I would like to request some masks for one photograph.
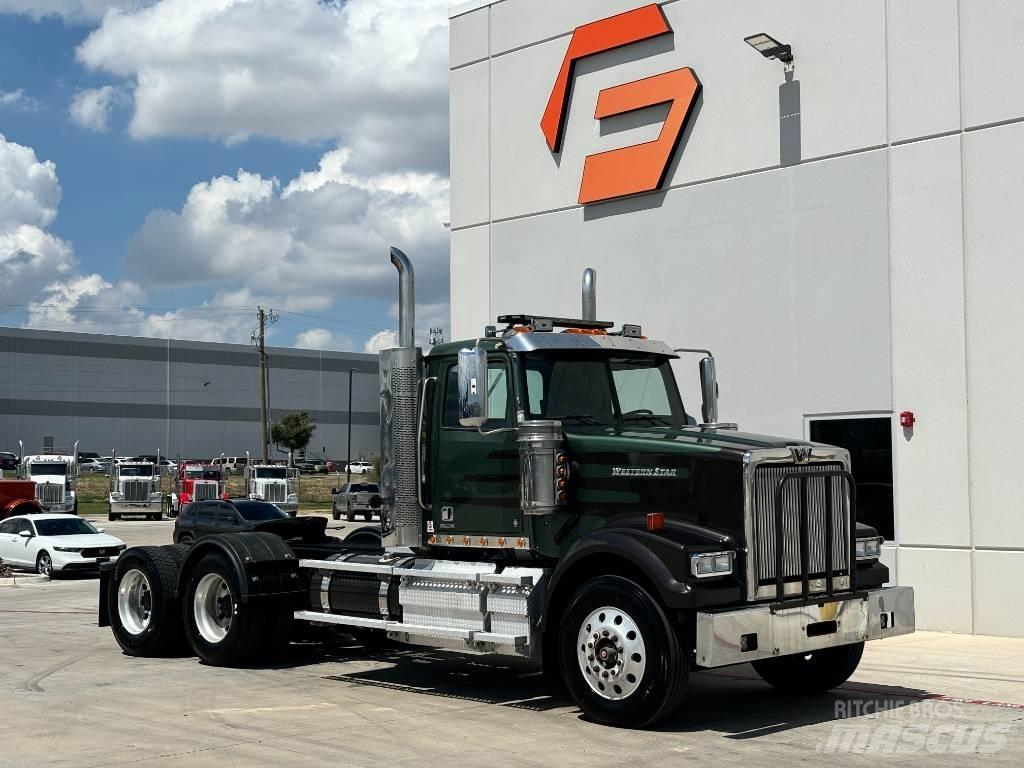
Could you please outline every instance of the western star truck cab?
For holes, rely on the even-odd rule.
[[[295,469],[280,465],[254,464],[245,466],[244,472],[246,493],[248,498],[270,502],[289,514],[294,518],[297,514],[299,505],[295,482],[299,472]]]
[[[20,479],[32,481],[35,485],[35,497],[45,513],[65,513],[78,514],[77,493],[78,466],[74,455],[58,455],[44,454],[24,456],[21,460],[18,473]]]
[[[713,355],[646,338],[639,327],[596,320],[593,271],[585,273],[581,319],[524,314],[505,316],[479,338],[436,346],[425,356],[413,344],[413,273],[408,258],[394,248],[391,258],[399,272],[400,345],[380,355],[381,425],[380,546],[375,549],[321,535],[289,540],[258,532],[201,537],[186,553],[145,547],[127,551],[101,581],[100,622],[111,624],[121,648],[137,656],[166,652],[183,630],[190,647],[206,664],[247,664],[287,642],[287,621],[329,625],[359,636],[374,632],[411,645],[526,657],[542,666],[546,678],[565,686],[584,713],[601,723],[630,727],[650,726],[680,706],[690,672],[748,662],[771,685],[790,692],[826,691],[843,683],[857,668],[865,642],[914,631],[913,590],[889,586],[876,531],[856,521],[856,491],[846,450],[804,441],[744,433],[717,419],[717,388]],[[698,352],[703,399],[700,424],[682,402],[671,362]]]
[[[191,463],[181,463],[178,468],[175,481],[175,488],[171,495],[170,506],[172,516],[178,515],[184,505],[197,501],[211,500],[224,497],[226,490],[224,472],[220,466],[206,465]]]
[[[108,517],[110,521],[118,520],[125,516],[142,516],[149,520],[161,520],[163,512],[164,496],[161,489],[161,480],[158,465],[147,461],[136,461],[132,460],[119,462],[116,459],[110,473],[110,486],[108,510]]]

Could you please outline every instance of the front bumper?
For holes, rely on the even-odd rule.
[[[697,663],[703,667],[717,667],[774,657],[803,653],[820,649],[909,634],[915,630],[914,592],[912,587],[887,587],[869,591],[863,596],[788,608],[778,605],[763,604],[739,609],[725,609],[697,613]]]
[[[110,504],[110,511],[116,514],[133,515],[144,515],[153,514],[157,512],[162,512],[163,506],[162,501],[140,502],[134,502],[112,501]]]

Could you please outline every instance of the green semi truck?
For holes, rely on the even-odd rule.
[[[581,318],[575,319],[522,314],[502,317],[475,339],[436,346],[425,355],[415,346],[413,265],[395,248],[390,259],[399,272],[400,344],[380,355],[381,427],[380,527],[341,540],[325,535],[326,520],[287,540],[271,533],[210,535],[189,546],[132,547],[101,575],[100,616],[128,655],[158,655],[188,647],[206,664],[239,666],[260,661],[283,648],[296,631],[331,628],[360,637],[475,653],[525,657],[538,663],[551,683],[564,687],[587,716],[601,723],[632,728],[652,725],[680,706],[692,671],[750,662],[767,683],[784,690],[811,693],[838,687],[856,670],[866,642],[914,631],[914,591],[889,585],[877,531],[856,521],[856,491],[846,450],[804,441],[743,433],[718,421],[716,372],[710,351],[674,348],[644,336],[641,327],[598,321],[594,271],[585,272]],[[682,403],[671,361],[697,352],[702,396],[700,423]]]

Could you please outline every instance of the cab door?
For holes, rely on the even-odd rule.
[[[473,545],[477,545],[481,536],[522,536],[523,523],[520,512],[518,455],[516,444],[513,372],[511,362],[506,355],[492,354],[488,356],[488,422],[481,430],[461,426],[459,422],[456,361],[452,357],[431,362],[430,375],[436,377],[430,388],[431,422],[428,463],[431,470],[428,491],[431,507],[426,534],[435,534],[439,545],[447,544],[450,535],[454,545],[462,546],[464,537],[469,536]]]

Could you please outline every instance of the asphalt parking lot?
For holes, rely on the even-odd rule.
[[[965,763],[1017,767],[1024,764],[1024,641],[927,633],[871,644],[855,677],[841,689],[825,696],[803,698],[778,695],[745,666],[694,674],[682,710],[655,731],[631,732],[589,724],[569,702],[549,697],[536,672],[505,660],[400,648],[372,652],[355,644],[293,645],[288,659],[272,669],[238,670],[203,667],[193,658],[139,659],[122,656],[108,629],[95,627],[96,579],[22,579],[14,586],[0,586],[0,691],[4,700],[0,766],[306,766],[320,762],[356,766],[408,766],[437,763],[509,766],[586,765],[675,765],[707,759],[720,766],[861,765],[883,756],[900,755],[900,765],[951,766]],[[131,544],[168,542],[172,523],[123,522],[103,526]]]

